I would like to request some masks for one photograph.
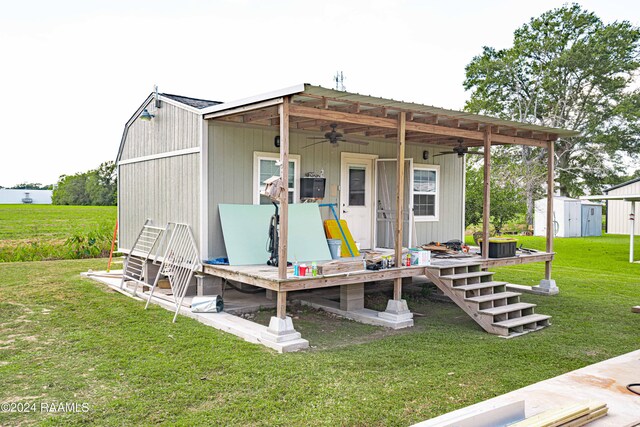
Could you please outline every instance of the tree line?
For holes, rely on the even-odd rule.
[[[83,173],[79,173],[72,175],[62,175],[53,190],[52,203],[55,205],[92,205],[107,206],[116,205],[117,201],[117,179],[115,163],[111,161],[102,163],[98,168]]]
[[[555,143],[556,187],[551,191],[570,197],[601,193],[603,189],[640,175],[640,169],[631,174],[627,170],[635,164],[637,169],[640,152],[640,93],[636,77],[640,68],[640,30],[626,21],[605,24],[594,13],[584,10],[579,4],[570,4],[548,11],[524,24],[514,32],[513,46],[503,49],[486,47],[467,65],[464,86],[471,93],[464,110],[474,113],[490,115],[509,120],[577,131],[579,135],[559,138]],[[547,150],[528,146],[497,146],[492,148],[492,176],[491,199],[492,221],[497,229],[520,213],[529,225],[533,224],[534,201],[546,194],[546,174]],[[467,158],[467,225],[477,224],[482,220],[472,211],[482,199],[482,185],[477,185],[482,176],[482,161]]]

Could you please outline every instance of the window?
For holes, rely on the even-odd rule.
[[[413,172],[413,212],[416,221],[438,221],[439,166],[415,166]]]
[[[349,206],[365,206],[365,198],[366,176],[366,168],[363,166],[349,166],[348,173],[349,171],[349,192],[348,196],[349,200]]]
[[[253,204],[271,204],[271,200],[267,197],[260,195],[260,193],[265,186],[264,181],[269,178],[280,174],[280,167],[275,164],[279,159],[279,153],[254,152],[253,187]],[[299,190],[298,186],[299,180],[299,170],[300,156],[296,155],[290,155],[289,164],[289,181],[288,185],[289,191],[289,203],[295,203],[298,199]]]

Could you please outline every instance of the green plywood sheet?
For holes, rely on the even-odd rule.
[[[219,209],[223,234],[228,258],[231,265],[246,265],[265,264],[269,258],[267,247],[269,224],[275,209],[273,205],[256,205],[220,204]],[[289,205],[289,216],[288,261],[292,262],[296,260],[300,262],[323,261],[331,259],[323,227],[318,205],[311,203]]]

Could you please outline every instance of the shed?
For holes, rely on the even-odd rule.
[[[581,237],[581,220],[582,214],[581,201],[563,196],[554,196],[553,201],[553,215],[554,235],[557,237]],[[534,235],[539,236],[545,236],[546,232],[547,198],[535,201],[534,226]]]
[[[610,199],[606,201],[607,210],[606,219],[606,232],[610,234],[629,234],[629,217],[631,205],[621,198],[617,200]],[[603,193],[610,196],[615,196],[636,195],[640,194],[640,178],[636,178],[612,187],[605,189]],[[640,221],[636,221],[635,226],[634,234],[640,235]]]
[[[18,189],[0,189],[0,204],[52,204],[52,190],[40,190]]]
[[[548,150],[547,185],[553,189],[554,144],[558,137],[577,135],[574,131],[539,126],[412,103],[301,84],[249,98],[223,103],[160,93],[150,94],[126,123],[117,158],[118,179],[119,250],[131,256],[142,225],[149,219],[160,226],[169,222],[187,223],[193,231],[194,243],[203,261],[228,255],[220,214],[221,206],[271,204],[260,194],[266,179],[277,175],[286,186],[279,199],[278,265],[203,265],[201,281],[220,278],[266,289],[276,302],[276,316],[271,319],[269,329],[254,340],[278,343],[297,336],[290,317],[286,315],[287,293],[339,286],[341,311],[361,313],[364,308],[364,285],[384,280],[393,281],[393,297],[384,313],[366,311],[376,324],[397,328],[414,324],[402,292],[403,278],[426,275],[448,293],[458,272],[482,301],[470,308],[464,293],[456,302],[479,323],[478,309],[488,301],[501,309],[499,321],[491,315],[482,327],[489,331],[502,327],[502,335],[518,334],[546,326],[548,317],[523,311],[502,283],[493,282],[484,268],[533,262],[545,262],[544,278],[535,290],[551,295],[559,292],[552,277],[553,235],[548,232],[545,252],[504,259],[489,259],[488,244],[475,262],[452,268],[449,260],[429,273],[423,266],[398,266],[380,271],[366,270],[298,278],[287,269],[287,261],[297,261],[289,245],[289,207],[302,202],[300,178],[319,173],[326,178],[324,201],[338,206],[337,215],[349,224],[350,232],[363,249],[392,248],[396,260],[403,259],[402,246],[464,238],[465,154],[470,147],[483,147],[484,162],[483,237],[489,240],[491,147],[497,145],[525,145]],[[251,234],[257,247],[266,247],[268,232],[266,225],[263,233]],[[323,210],[324,220],[331,217],[328,209]],[[551,194],[544,200],[551,205]]]

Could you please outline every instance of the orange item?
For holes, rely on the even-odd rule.
[[[346,238],[346,242],[342,235],[340,229],[336,220],[324,220],[324,225],[325,233],[328,239],[338,239],[342,241],[340,256],[345,257],[350,257],[351,255],[349,248],[350,247],[354,257],[360,256],[360,254],[355,243],[345,220],[340,220],[340,224]],[[346,247],[348,243],[349,247]]]

